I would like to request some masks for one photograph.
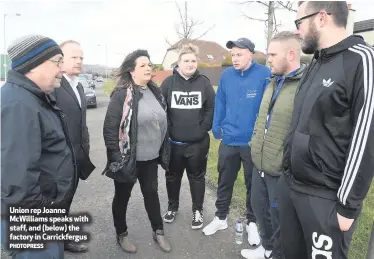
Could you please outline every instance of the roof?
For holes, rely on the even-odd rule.
[[[171,70],[167,70],[163,71],[159,71],[153,72],[152,79],[155,83],[160,84],[169,76],[173,74],[173,71]]]
[[[370,20],[366,20],[357,22],[354,23],[354,27],[353,32],[356,33],[368,31],[370,31],[374,30],[374,19],[368,19]]]
[[[266,54],[260,51],[255,51],[254,55],[253,56],[253,60],[255,60],[259,62],[265,62],[266,60]]]
[[[205,63],[213,65],[221,65],[223,61],[228,54],[229,52],[228,50],[217,43],[212,41],[182,39],[167,50],[168,51],[176,50],[177,49],[183,45],[189,43],[191,43],[195,45],[199,48],[199,62],[201,63]]]

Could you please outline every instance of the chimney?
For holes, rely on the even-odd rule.
[[[355,12],[357,11],[352,8],[352,4],[349,3],[348,6],[348,18],[346,30],[347,30],[347,34],[349,35],[353,34],[354,25],[355,21]]]

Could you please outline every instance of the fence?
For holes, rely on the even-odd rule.
[[[228,67],[224,66],[225,67],[202,67],[197,69],[201,72],[200,73],[208,77],[212,85],[213,85],[217,86],[218,84],[223,71]]]

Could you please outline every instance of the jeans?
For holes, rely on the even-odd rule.
[[[7,250],[7,241],[9,236],[8,229],[9,225],[7,220],[1,220],[1,241],[3,249],[10,255],[12,256],[12,259],[64,259],[64,242],[45,242],[45,249],[41,250],[32,249],[26,250]]]
[[[262,245],[266,250],[273,250],[273,259],[283,258],[283,255],[280,243],[279,218],[278,184],[279,176],[271,176],[265,173],[261,173],[254,167],[252,178],[252,205],[259,227],[259,231],[261,239]]]

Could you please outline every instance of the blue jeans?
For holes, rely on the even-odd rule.
[[[10,250],[12,251],[7,250],[8,231],[8,222],[5,220],[1,220],[1,244],[4,250],[8,252],[12,257],[14,259],[64,259],[64,242],[49,242],[45,243],[45,249],[41,250]]]
[[[279,210],[278,187],[279,176],[271,176],[264,173],[263,177],[255,167],[252,176],[252,205],[259,227],[262,246],[267,250],[273,250],[273,259],[284,258],[282,249],[280,243],[279,220]]]

